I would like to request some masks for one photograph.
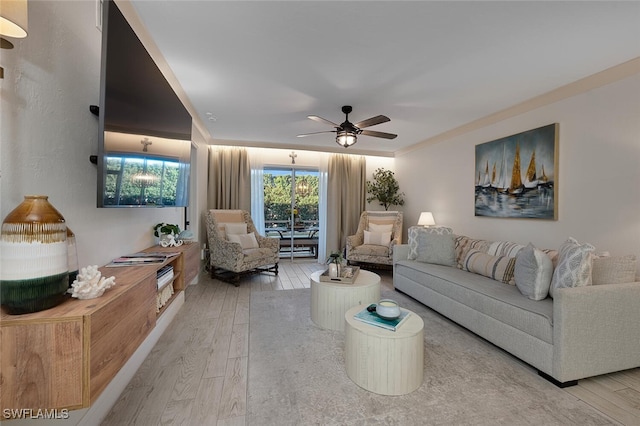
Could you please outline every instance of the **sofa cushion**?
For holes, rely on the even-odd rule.
[[[636,278],[637,259],[635,255],[627,255],[625,256],[615,256],[611,257],[607,256],[593,258],[592,275],[592,285],[611,284],[618,284],[622,283],[635,282]]]
[[[371,232],[364,230],[364,244],[367,244],[383,246],[388,246],[391,240],[391,232]]]
[[[518,244],[511,242],[501,242],[499,241],[491,243],[487,252],[489,254],[493,256],[497,256],[516,257],[519,252],[526,246]]]
[[[531,300],[523,296],[515,286],[505,285],[489,278],[452,267],[423,263],[415,261],[403,260],[396,263],[394,274],[401,275],[419,284],[424,285],[445,296],[543,341],[553,345],[553,302],[549,298],[539,301]]]
[[[490,241],[474,239],[464,236],[457,236],[455,240],[456,260],[459,269],[463,269],[463,264],[468,251],[468,250],[472,249],[476,249],[482,252],[487,252],[491,243]]]
[[[515,258],[503,256],[493,256],[475,249],[470,249],[467,253],[463,266],[464,270],[485,276],[507,284],[515,285],[514,278]]]
[[[550,296],[553,297],[554,290],[560,288],[567,288],[591,285],[592,281],[591,275],[592,273],[592,253],[596,248],[590,244],[579,244],[574,238],[570,237],[559,249],[558,263],[554,271],[550,288]]]
[[[421,226],[411,226],[408,231],[408,240],[409,250],[408,259],[412,260],[416,260],[418,255],[418,246],[420,241],[419,238],[421,236],[434,234],[437,235],[442,235],[453,234],[452,229],[447,227],[430,227],[426,228]]]
[[[514,278],[515,284],[522,294],[533,300],[541,300],[547,298],[553,272],[553,265],[551,259],[543,252],[537,249],[530,243],[524,249],[520,250],[516,259],[514,273]]]
[[[418,252],[416,260],[422,262],[451,266],[455,266],[455,255],[454,238],[452,234],[447,234],[441,235],[437,234],[419,233],[418,238]]]

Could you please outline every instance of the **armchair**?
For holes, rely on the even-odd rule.
[[[393,252],[394,246],[402,243],[402,235],[403,213],[396,211],[364,211],[361,215],[358,227],[356,234],[347,237],[346,246],[346,259],[349,264],[354,262],[361,263],[367,263],[392,266],[393,262]]]
[[[252,273],[271,272],[278,275],[279,245],[279,240],[262,236],[257,233],[253,222],[248,212],[243,210],[212,210],[207,211],[206,218],[207,235],[209,248],[209,266],[211,277],[232,283],[237,286],[241,275]]]

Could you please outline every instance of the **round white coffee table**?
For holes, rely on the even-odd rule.
[[[409,393],[417,389],[423,383],[424,369],[424,340],[423,331],[424,323],[420,316],[410,311],[410,315],[399,327],[396,331],[391,331],[356,320],[353,316],[365,307],[354,307],[345,312],[345,355],[346,371],[349,378],[355,383],[366,390],[383,395],[401,395]]]
[[[314,323],[322,328],[340,331],[344,331],[344,314],[350,308],[357,305],[367,305],[378,302],[380,298],[380,277],[376,274],[369,271],[360,270],[353,284],[346,284],[331,282],[322,282],[319,278],[323,271],[314,272],[310,277],[311,291],[311,318]]]

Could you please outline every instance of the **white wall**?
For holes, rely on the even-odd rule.
[[[98,119],[89,112],[89,105],[99,103],[100,57],[101,34],[95,26],[95,1],[30,1],[29,6],[29,34],[27,38],[14,41],[15,49],[2,51],[2,65],[5,69],[5,78],[1,81],[1,133],[0,162],[1,214],[3,218],[20,203],[26,194],[44,194],[65,218],[68,225],[76,235],[80,267],[92,264],[102,265],[119,255],[145,248],[153,244],[152,226],[159,222],[183,224],[184,208],[142,209],[96,209],[96,166],[89,162],[89,156],[97,153]]]
[[[432,211],[438,224],[452,227],[455,233],[492,240],[509,240],[524,243],[531,241],[537,246],[545,248],[558,247],[569,235],[581,242],[590,242],[600,251],[610,251],[612,255],[633,254],[640,256],[640,74],[630,77],[437,144],[396,157],[396,175],[407,196],[405,207],[405,227],[416,223],[421,211]],[[558,195],[559,209],[557,221],[526,219],[503,219],[474,216],[474,167],[475,145],[556,122],[559,123],[559,164]]]

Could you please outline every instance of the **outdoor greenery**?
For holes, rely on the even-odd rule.
[[[105,182],[105,205],[163,205],[170,206],[176,204],[177,188],[179,177],[178,161],[167,161],[143,159],[138,159],[127,157],[110,156],[106,158],[107,168],[107,174]]]
[[[404,193],[399,193],[399,185],[394,176],[394,172],[381,168],[377,168],[373,174],[373,181],[366,181],[367,193],[371,194],[367,199],[367,203],[376,200],[387,210],[392,205],[404,206]]]
[[[291,213],[291,193],[292,177],[290,174],[284,175],[277,175],[265,171],[264,176],[264,195],[265,217],[265,221],[285,221],[290,219]],[[296,177],[295,203],[293,212],[296,221],[318,221],[318,196],[319,192],[318,187],[318,177],[311,175],[302,175]]]

